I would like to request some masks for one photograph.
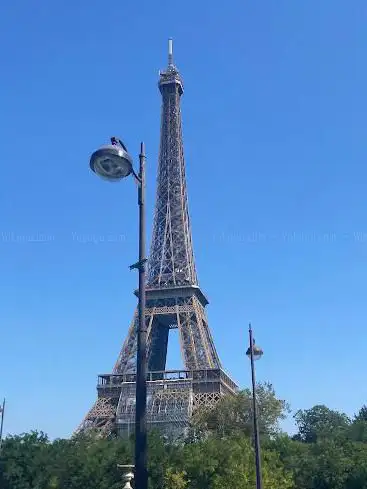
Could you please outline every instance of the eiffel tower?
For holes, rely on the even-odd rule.
[[[196,410],[202,406],[210,408],[224,395],[233,394],[237,391],[237,386],[223,370],[210,331],[205,311],[208,301],[199,285],[195,265],[188,208],[180,102],[184,90],[182,77],[173,62],[172,41],[169,40],[168,67],[159,73],[159,89],[162,97],[161,128],[156,200],[153,231],[148,267],[145,314],[148,333],[147,353],[148,359],[147,400],[147,427],[158,428],[168,436],[176,436],[184,432]],[[97,400],[78,429],[82,431],[92,428],[104,435],[114,432],[123,436],[133,433],[135,420],[136,334],[138,318],[136,310],[126,338],[112,373],[99,375],[97,389],[98,395]],[[178,328],[184,370],[165,370],[169,332],[174,328]]]

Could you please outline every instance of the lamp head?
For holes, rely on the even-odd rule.
[[[128,176],[132,171],[132,159],[123,143],[115,138],[111,138],[112,144],[102,146],[91,155],[90,162],[90,166],[91,170],[102,178],[111,181],[118,181]]]
[[[252,347],[253,354],[253,358],[255,361],[260,359],[261,358],[263,354],[263,350],[254,343]],[[247,350],[246,355],[249,357],[247,358],[251,358],[251,348],[250,346]]]

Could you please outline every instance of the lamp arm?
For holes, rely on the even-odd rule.
[[[132,169],[132,174],[136,182],[139,186],[142,184],[142,178],[137,174],[133,168]]]
[[[110,140],[111,140],[111,144],[115,146],[120,146],[128,153],[127,147],[124,144],[119,138],[115,137],[111,137]],[[134,177],[137,184],[140,185],[142,184],[142,180],[141,176],[136,173],[133,167],[132,169],[132,173]]]
[[[124,144],[119,138],[115,137],[111,137],[110,140],[111,140],[111,144],[115,146],[120,146],[128,153],[127,147]]]

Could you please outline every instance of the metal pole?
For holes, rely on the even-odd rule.
[[[0,433],[0,452],[2,447],[3,427],[4,422],[5,406],[5,398],[4,398],[1,410],[1,416]]]
[[[138,316],[137,343],[137,364],[136,387],[135,451],[135,485],[136,489],[147,489],[148,485],[147,460],[147,437],[146,414],[147,383],[147,358],[146,354],[147,332],[145,318],[145,311],[146,293],[145,286],[146,282],[145,275],[145,262],[146,262],[145,249],[145,146],[142,142],[139,158],[140,163],[139,174],[140,181],[138,188],[139,220],[139,293]]]
[[[251,364],[252,386],[253,408],[253,427],[254,431],[255,453],[256,475],[256,485],[257,489],[262,489],[261,459],[261,453],[259,433],[258,420],[257,413],[256,390],[255,370],[254,363],[254,353],[253,349],[254,343],[251,324],[249,326],[250,356]]]

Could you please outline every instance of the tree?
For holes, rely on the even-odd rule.
[[[359,411],[357,415],[355,416],[354,421],[360,422],[359,421],[367,422],[367,406],[365,405],[363,405],[361,409]]]
[[[251,489],[256,486],[255,481],[255,474],[254,453],[251,440],[246,436],[221,439],[212,436],[203,441],[185,445],[180,453],[180,460],[176,461],[175,468],[185,471],[190,482],[189,489],[220,489],[224,488]],[[278,456],[274,451],[263,450],[263,463],[262,468],[264,489],[291,489],[293,485],[292,475],[284,469]]]
[[[330,409],[323,405],[317,405],[307,410],[299,410],[294,416],[298,429],[298,433],[295,437],[295,439],[308,443],[313,443],[322,438],[334,438],[338,436],[345,436],[346,432],[350,425],[350,420],[345,414]]]
[[[6,484],[12,489],[48,489],[51,476],[49,469],[51,465],[51,459],[49,449],[49,441],[46,435],[41,432],[33,432],[26,434],[20,436],[8,437],[5,441],[2,448],[2,463],[4,467],[3,477]]]
[[[121,489],[121,473],[117,467],[118,463],[132,463],[132,442],[121,439],[104,440],[85,437],[71,440],[56,440],[52,443],[43,435],[33,434],[10,438],[5,441],[0,463],[3,470],[4,482],[0,489]],[[221,439],[213,436],[201,442],[189,444],[168,443],[156,434],[149,433],[149,489],[189,489],[216,489],[234,486],[239,489],[251,489],[255,484],[254,455],[251,440],[246,436]],[[264,489],[274,489],[280,487],[284,489],[291,489],[293,485],[291,473],[285,469],[275,451],[263,449],[263,467]]]
[[[186,477],[186,473],[187,472],[183,471],[178,472],[169,467],[166,472],[166,474],[164,478],[164,489],[184,489],[188,487],[189,482]]]
[[[271,385],[258,386],[258,395],[262,441],[262,472],[264,489],[367,489],[367,424],[363,407],[352,423],[345,415],[321,405],[295,414],[299,429],[298,435],[292,438],[278,430],[278,421],[285,413],[286,403],[277,399]],[[149,489],[220,489],[224,488],[251,489],[255,486],[255,470],[252,431],[251,391],[242,391],[237,397],[223,399],[211,413],[206,413],[205,424],[201,424],[204,436],[195,439],[175,441],[164,439],[156,433],[149,432]],[[18,436],[7,437],[4,441],[0,457],[0,489],[122,489],[122,474],[116,464],[128,464],[133,462],[133,440],[116,439],[103,439],[93,436],[81,436],[66,440],[49,441],[43,433],[34,432]]]
[[[364,443],[351,443],[348,450],[350,464],[349,468],[345,487],[348,489],[367,489],[367,445]]]
[[[367,421],[359,420],[358,419],[353,421],[350,426],[348,432],[348,439],[349,439],[356,442],[360,442],[367,443]]]
[[[210,410],[204,408],[198,411],[193,418],[189,439],[193,441],[204,438],[210,434],[221,437],[236,436],[240,433],[247,436],[251,436],[253,429],[253,413],[252,392],[248,389],[244,389],[234,396],[225,396]],[[279,421],[285,418],[289,408],[286,402],[277,398],[273,386],[269,383],[264,383],[257,386],[256,391],[258,410],[259,430],[261,435],[272,436],[279,432]]]
[[[3,471],[2,475],[5,482],[0,487],[6,489],[83,489],[121,489],[121,474],[117,466],[118,462],[131,463],[132,457],[132,443],[125,440],[112,440],[88,438],[88,437],[69,440],[56,440],[51,444],[45,435],[35,432],[16,437],[9,437],[5,440],[0,461]]]
[[[281,436],[267,443],[267,449],[272,448],[278,454],[285,470],[289,471],[293,476],[296,488],[303,489],[367,489],[367,486],[352,485],[357,480],[364,480],[367,484],[367,479],[363,473],[363,463],[360,467],[356,462],[356,444],[348,442],[339,443],[339,439],[321,439],[313,443],[306,443],[292,439],[287,436]],[[367,455],[366,445],[363,452]]]

